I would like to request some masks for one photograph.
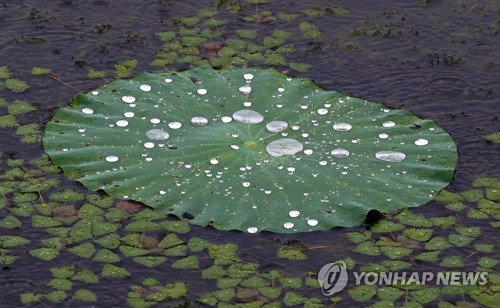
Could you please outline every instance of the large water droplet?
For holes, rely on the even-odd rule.
[[[351,125],[347,123],[337,123],[333,125],[333,129],[337,131],[348,131],[352,129],[352,125]]]
[[[268,154],[274,157],[278,157],[286,155],[294,155],[299,152],[303,150],[303,144],[298,141],[294,139],[288,138],[280,139],[274,141],[267,145],[266,150]]]
[[[154,148],[155,144],[151,142],[146,142],[145,144],[144,142],[144,147],[149,149]]]
[[[118,120],[116,123],[116,125],[120,127],[124,127],[128,126],[129,122],[128,124],[128,121],[124,120]]]
[[[182,123],[178,122],[170,122],[168,125],[169,128],[174,129],[178,129],[182,127]]]
[[[289,212],[289,216],[293,218],[295,218],[299,216],[300,214],[300,212],[296,210],[293,210]]]
[[[124,116],[128,118],[134,117],[135,113],[134,115],[134,112],[126,112],[125,111]]]
[[[199,95],[203,95],[207,94],[207,90],[205,89],[198,89],[197,92]]]
[[[221,116],[221,121],[224,123],[228,123],[232,122],[233,119],[231,117],[227,116],[223,116],[222,118]]]
[[[119,160],[118,156],[114,155],[110,155],[108,156],[104,159],[108,162],[117,162]]]
[[[172,79],[166,78],[165,81],[167,83],[171,83],[172,81]]]
[[[304,154],[308,155],[312,155],[313,154],[313,150],[311,149],[306,149],[305,151],[304,149]]]
[[[245,74],[243,75],[245,76],[243,76],[245,80],[252,80],[254,77],[254,75],[249,73]]]
[[[250,86],[243,86],[239,88],[239,92],[243,94],[249,94],[251,91],[252,90]]]
[[[160,119],[156,118],[152,118],[151,120],[150,118],[150,123],[154,124],[158,124],[162,121]]]
[[[196,126],[203,126],[208,124],[208,119],[207,119],[203,117],[194,117],[191,119],[191,123]]]
[[[84,114],[93,114],[94,112],[94,110],[90,108],[83,108],[82,111]]]
[[[252,104],[252,102],[245,102],[244,101],[243,106],[248,107],[250,107]]]
[[[143,85],[140,85],[140,89],[143,91],[148,92],[152,90],[150,89],[152,89],[150,85],[145,84],[141,84]]]
[[[420,138],[416,140],[415,143],[418,146],[424,146],[428,144],[429,142],[428,140],[423,138]]]
[[[266,125],[267,130],[270,132],[280,132],[288,128],[288,123],[283,121],[272,121]]]
[[[243,182],[242,185],[244,187],[250,187],[251,183],[250,185],[250,182]]]
[[[328,112],[328,110],[326,109],[321,108],[323,109],[318,109],[317,112],[319,115],[326,115]]]
[[[308,219],[307,222],[309,226],[314,226],[318,225],[318,221],[315,219]]]
[[[256,233],[258,232],[258,228],[254,227],[248,227],[247,230],[248,233]]]
[[[406,156],[404,153],[395,151],[380,151],[375,154],[375,157],[380,160],[388,162],[400,162],[404,160]]]
[[[239,122],[247,124],[256,124],[261,123],[264,119],[264,117],[259,113],[255,111],[248,109],[243,109],[238,111],[233,114],[233,119]]]
[[[377,136],[381,139],[386,139],[390,136],[386,133],[381,133]]]
[[[136,98],[132,96],[123,96],[122,99],[123,102],[130,104],[135,102],[136,100]]]
[[[344,158],[349,156],[350,154],[350,152],[348,150],[340,148],[339,148],[331,151],[331,155],[336,158]]]
[[[219,159],[215,157],[210,160],[210,164],[215,165],[219,163]]]
[[[284,228],[289,229],[293,228],[294,227],[294,223],[290,222],[286,222],[283,224]]]
[[[169,138],[169,134],[166,132],[160,129],[151,129],[146,132],[146,136],[151,140],[165,140]]]
[[[386,121],[382,123],[383,127],[392,127],[396,125],[397,124],[393,121]]]

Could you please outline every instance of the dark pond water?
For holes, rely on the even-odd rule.
[[[68,105],[78,91],[86,92],[105,84],[104,80],[86,78],[90,69],[113,72],[115,64],[131,59],[140,61],[134,72],[161,70],[149,65],[164,44],[155,36],[156,32],[180,29],[176,19],[196,15],[201,8],[213,8],[221,11],[216,17],[229,23],[219,27],[224,34],[218,41],[224,41],[237,29],[256,29],[260,35],[268,35],[275,29],[283,29],[295,33],[287,42],[294,45],[296,51],[285,56],[289,62],[300,62],[312,65],[306,73],[290,71],[289,75],[309,77],[326,89],[333,89],[397,108],[404,107],[420,117],[433,119],[453,136],[459,150],[459,161],[455,176],[447,191],[462,192],[473,189],[471,184],[476,177],[500,177],[500,145],[486,142],[484,136],[500,131],[500,53],[500,1],[469,1],[461,0],[439,1],[426,0],[404,1],[272,1],[268,4],[257,5],[234,1],[105,0],[15,1],[0,1],[0,66],[7,65],[14,76],[31,84],[29,91],[17,94],[2,89],[0,95],[9,102],[19,99],[28,102],[38,110],[17,117],[20,124],[39,123],[42,128],[58,108]],[[324,264],[345,258],[353,258],[359,266],[388,260],[384,256],[371,257],[351,251],[356,246],[347,238],[346,233],[364,230],[364,226],[356,228],[339,228],[328,231],[289,235],[266,233],[252,235],[195,226],[184,238],[201,237],[216,243],[236,243],[241,260],[260,264],[259,273],[276,269],[295,277],[306,277],[308,272],[317,272]],[[0,229],[1,234],[19,235],[31,240],[31,244],[12,249],[13,254],[20,257],[18,261],[0,270],[0,307],[22,306],[19,293],[29,292],[46,294],[52,290],[46,284],[51,278],[49,268],[70,264],[100,272],[101,263],[79,257],[64,250],[59,257],[51,261],[39,260],[28,255],[27,251],[41,247],[41,241],[50,237],[43,228],[32,228],[29,217],[19,217],[23,224],[21,229]],[[197,306],[196,300],[200,295],[217,289],[214,280],[201,279],[201,270],[213,264],[211,258],[200,256],[200,270],[176,270],[168,263],[149,269],[123,257],[119,264],[133,275],[128,279],[102,279],[99,284],[87,287],[99,297],[97,303],[87,304],[71,299],[55,304],[43,299],[30,305],[125,307],[130,286],[139,284],[144,277],[153,277],[164,283],[185,282],[189,285],[185,302]],[[433,201],[411,212],[431,217],[455,216],[457,226],[480,227],[481,235],[474,243],[494,244],[494,251],[483,256],[498,259],[498,234],[493,226],[494,214],[480,221],[467,215],[467,211],[455,212],[446,209],[443,204]],[[4,158],[31,160],[45,153],[40,143],[22,144],[15,128],[0,128],[0,151],[4,155],[0,167],[0,174],[9,170]],[[298,13],[301,19],[317,26],[323,35],[317,39],[304,38],[297,26],[299,22],[291,23],[263,18],[267,10],[277,17],[279,12]],[[474,245],[446,249],[442,256],[459,256],[466,259],[464,270],[477,269]],[[307,260],[294,261],[277,258],[277,252],[281,246],[327,247],[306,250]],[[424,250],[420,247],[402,260],[412,264],[408,271],[438,271],[443,269],[439,262],[422,262],[413,258]],[[317,297],[325,306],[332,303],[318,289],[304,287],[295,291],[308,298]],[[442,295],[429,305],[436,306],[439,301],[457,302],[462,301],[475,302],[467,295]],[[84,194],[91,193],[79,184],[64,179],[63,175],[50,175],[62,181],[60,187],[69,187]],[[62,83],[46,75],[32,76],[30,70],[35,66],[50,68]],[[369,305],[356,302],[344,291],[339,306]],[[303,14],[310,8],[329,13],[313,18]],[[168,68],[185,69],[190,67],[190,63],[173,63]],[[347,14],[334,14],[327,10],[332,7],[347,9]],[[446,237],[455,229],[437,229],[436,234]],[[242,11],[230,12],[227,8],[239,5]],[[5,208],[0,210],[0,219],[10,214]],[[253,14],[256,21],[244,21],[244,17]],[[229,303],[238,303],[244,301],[235,297]],[[464,201],[472,209],[476,203]],[[372,304],[380,300],[375,297],[368,303]],[[8,112],[0,107],[0,116]],[[498,273],[498,265],[491,270]],[[287,70],[287,65],[277,69]],[[6,194],[7,201],[13,194]]]

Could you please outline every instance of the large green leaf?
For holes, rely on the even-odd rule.
[[[77,95],[70,107],[59,110],[47,125],[44,145],[54,163],[62,167],[67,177],[78,180],[92,190],[102,189],[114,197],[137,200],[158,210],[181,217],[188,212],[192,223],[228,230],[237,229],[252,233],[264,230],[286,233],[328,229],[337,226],[354,226],[362,223],[368,211],[374,209],[384,212],[400,208],[420,206],[430,200],[451,180],[457,159],[456,147],[451,137],[433,121],[421,119],[405,110],[393,110],[381,104],[347,96],[339,92],[322,90],[310,80],[290,77],[274,70],[231,68],[221,70],[200,67],[181,72],[143,73],[130,80],[116,80],[90,93]]]

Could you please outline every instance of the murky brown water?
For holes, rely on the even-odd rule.
[[[498,51],[500,47],[500,3],[496,1],[419,1],[336,1],[335,5],[349,10],[350,14],[320,18],[314,22],[324,34],[320,44],[298,36],[292,40],[297,51],[289,60],[312,64],[312,68],[303,75],[292,71],[291,75],[311,78],[327,89],[333,89],[370,100],[384,102],[393,107],[404,107],[420,117],[434,119],[453,136],[458,146],[460,159],[455,178],[448,189],[457,191],[469,189],[471,181],[478,176],[500,177],[500,146],[486,143],[483,136],[500,130],[500,57]],[[213,7],[212,1],[124,0],[10,1],[0,2],[0,65],[8,65],[13,72],[23,72],[20,78],[28,81],[35,78],[29,74],[33,66],[49,67],[61,80],[84,92],[102,85],[103,80],[86,78],[87,69],[112,70],[114,64],[134,57],[140,61],[136,72],[155,69],[148,65],[162,44],[153,34],[172,28],[172,21],[177,17],[193,15],[202,7]],[[254,235],[222,231],[194,226],[191,234],[214,241],[238,243],[243,260],[261,264],[263,270],[278,269],[298,275],[310,271],[317,271],[323,264],[350,256],[352,245],[343,234],[363,228],[341,229],[306,234],[286,235],[265,233]],[[0,271],[0,307],[20,306],[18,294],[37,287],[48,280],[48,263],[27,257]],[[43,125],[51,118],[56,108],[68,105],[77,90],[47,78],[36,77],[33,87],[22,96],[26,101],[35,102],[39,110],[19,119],[27,123],[37,122]],[[199,294],[214,289],[212,281],[200,280],[199,271],[182,271],[164,267],[146,269],[130,261],[121,263],[131,272],[136,283],[146,276],[165,275],[188,283],[191,301]],[[0,152],[14,158],[32,159],[43,153],[42,146],[21,144],[13,129],[0,129]],[[308,260],[288,262],[276,257],[276,252],[283,242],[297,239],[309,246],[329,245],[333,247],[308,253]],[[97,290],[99,307],[123,306],[131,281],[112,280],[106,287]],[[273,1],[265,8],[277,12],[286,8],[291,11],[330,7],[331,1]],[[59,259],[66,263],[92,267],[92,263],[65,252]],[[482,226],[482,237],[495,239],[497,235],[487,222],[470,221],[472,225]],[[218,17],[229,20],[229,27],[242,28],[241,15],[226,13]],[[418,213],[443,213],[441,205],[433,202],[414,211]],[[22,229],[24,236],[41,239],[47,236],[43,231]],[[79,184],[66,181],[65,185],[85,191]],[[462,249],[459,253],[467,255],[473,250]],[[319,290],[310,296],[323,298]],[[414,270],[423,270],[416,265]]]

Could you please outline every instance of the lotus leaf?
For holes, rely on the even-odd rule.
[[[329,229],[335,226],[354,226],[362,223],[368,211],[375,209],[384,212],[405,207],[418,206],[432,199],[451,180],[457,159],[456,147],[450,136],[433,121],[421,119],[404,110],[393,110],[383,105],[348,96],[338,92],[322,90],[310,80],[290,77],[273,70],[228,67],[219,71],[203,66],[181,72],[142,73],[130,80],[117,80],[86,94],[78,94],[70,107],[60,109],[46,128],[44,144],[54,163],[62,167],[67,177],[78,180],[92,190],[102,189],[114,197],[140,201],[162,212],[180,217],[188,215],[192,223],[211,226],[226,230],[235,229],[253,233],[265,230],[286,233]],[[279,65],[281,54],[271,53],[266,56],[268,61]],[[403,226],[386,225],[378,230],[385,233]],[[196,46],[206,39],[197,37],[184,37],[184,41],[194,40]],[[126,226],[138,231],[147,230],[133,224]]]

